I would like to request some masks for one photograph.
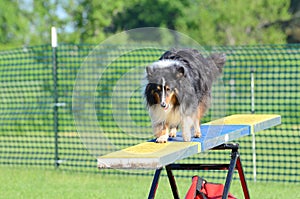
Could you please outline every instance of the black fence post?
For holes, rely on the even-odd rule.
[[[53,110],[54,128],[54,133],[55,151],[55,167],[57,168],[59,165],[58,145],[58,100],[57,81],[57,34],[56,29],[57,28],[53,27],[51,29],[51,36],[52,54],[52,63],[53,81],[53,87],[54,103]]]

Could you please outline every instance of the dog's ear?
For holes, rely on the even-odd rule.
[[[153,72],[153,67],[149,66],[146,67],[146,72],[148,76],[152,76],[152,75],[154,71]]]
[[[177,78],[181,78],[181,77],[185,76],[186,70],[185,72],[185,67],[181,66],[176,66],[176,76]]]
[[[176,55],[175,51],[177,50],[174,49],[169,50],[171,51],[167,51],[158,59],[160,60],[167,59],[171,59],[172,60],[176,59]]]
[[[156,88],[156,84],[149,83],[146,87],[144,93],[144,97],[145,95],[146,101],[148,106],[151,106],[160,102],[157,101],[157,99],[154,94],[154,89]]]

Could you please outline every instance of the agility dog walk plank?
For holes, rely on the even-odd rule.
[[[98,158],[98,168],[112,168],[135,169],[156,169],[201,152],[203,152],[221,144],[232,141],[259,131],[281,124],[281,117],[278,115],[264,115],[242,114],[237,115],[233,115],[213,121],[201,125],[202,138],[192,138],[191,142],[183,142],[180,131],[175,138],[169,138],[168,143],[155,143],[155,139],[121,150],[107,154]]]
[[[169,138],[167,143],[155,143],[155,139],[148,141],[150,142],[143,143],[118,151],[102,156],[98,160],[98,168],[105,168],[159,168],[174,162],[204,151],[219,145],[225,142],[235,140],[243,136],[250,134],[250,126],[244,125],[205,125],[205,124],[200,127],[201,128],[202,136],[201,138],[192,138],[192,142],[184,142],[180,132],[179,132],[175,138]],[[214,134],[216,132],[219,134]]]
[[[222,124],[227,125],[250,125],[251,127],[251,133],[255,133],[272,127],[281,124],[281,117],[280,115],[272,114],[236,114],[234,115],[229,116],[216,120],[215,120],[205,124],[216,125]]]
[[[212,125],[204,124],[200,127],[202,135],[201,138],[196,138],[192,137],[191,140],[192,143],[200,143],[201,149],[200,153],[201,152],[203,152],[212,148],[219,145],[229,141],[232,141],[244,136],[249,135],[251,130],[249,125]],[[183,139],[181,135],[181,132],[177,132],[177,137],[168,139],[168,142],[183,142]]]
[[[160,144],[153,142],[146,142],[118,151],[102,156],[98,160],[98,168],[132,168],[136,169],[151,168],[159,168],[165,165],[167,165],[173,162],[179,158],[182,159],[198,153],[201,152],[200,143],[194,142],[169,142]]]

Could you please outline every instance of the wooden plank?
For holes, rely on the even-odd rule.
[[[193,138],[192,137],[191,142],[196,142],[201,143],[201,152],[203,152],[221,144],[232,141],[247,135],[250,135],[250,126],[248,125],[210,125],[204,124],[200,127],[202,134],[201,138]],[[183,139],[180,131],[177,136],[177,137],[168,139],[169,142],[183,142]]]
[[[201,143],[197,142],[170,142],[164,143],[146,142],[128,148],[105,155],[98,158],[98,168],[120,168],[127,169],[132,168],[136,169],[155,168],[159,168],[166,165],[178,160],[185,158],[198,153],[201,151]]]
[[[207,123],[205,124],[216,125],[250,125],[251,127],[251,133],[255,133],[275,126],[281,124],[281,117],[280,115],[272,114],[234,114],[236,115],[227,116],[227,117],[216,120]]]
[[[134,168],[134,169],[149,168],[155,169],[185,158],[204,151],[221,144],[230,141],[235,140],[239,138],[250,134],[250,127],[247,125],[227,125],[223,126],[215,125],[202,125],[201,128],[202,134],[202,138],[192,138],[192,142],[184,142],[180,132],[176,138],[169,138],[168,143],[155,143],[155,139],[148,142],[139,144],[128,148],[105,155],[98,158],[98,168],[121,168],[125,169]],[[218,132],[217,136],[210,135],[209,131],[210,132]]]
[[[205,151],[224,143],[236,140],[240,138],[245,136],[250,135],[250,130],[251,130],[249,125],[224,125],[222,129],[217,136],[216,133],[215,135],[214,129],[216,126],[215,125],[211,125],[210,128],[212,128],[211,132],[214,132],[206,136],[202,142],[202,151]]]
[[[148,142],[143,143],[118,151],[102,156],[98,158],[98,168],[111,168],[134,169],[154,169],[159,168],[174,162],[193,155],[210,149],[223,143],[229,142],[251,134],[277,125],[281,123],[281,117],[278,115],[263,115],[241,114],[230,116],[201,125],[202,138],[192,138],[191,142],[183,142],[183,141],[180,131],[175,139],[170,137],[167,143],[154,143],[155,139]]]

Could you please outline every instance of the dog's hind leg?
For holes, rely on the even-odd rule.
[[[195,117],[193,123],[194,121],[194,137],[196,138],[200,138],[202,134],[201,135],[200,124],[200,119],[197,117]]]
[[[193,120],[191,116],[184,116],[182,120],[182,136],[184,141],[191,141],[191,128],[193,125]]]
[[[198,105],[197,115],[195,117],[193,123],[194,121],[194,137],[198,138],[202,136],[200,128],[201,120],[201,119],[204,115],[206,111],[207,107],[207,104],[204,102],[200,102],[199,107]]]
[[[158,143],[166,143],[168,141],[169,135],[169,129],[168,125],[158,124],[160,125],[158,125],[153,128],[155,137],[157,138],[156,141]]]

